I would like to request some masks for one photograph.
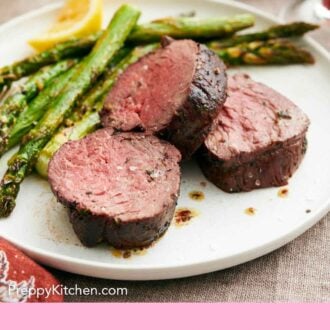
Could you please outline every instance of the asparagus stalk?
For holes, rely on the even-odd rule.
[[[53,101],[45,115],[37,125],[27,136],[19,151],[12,157],[8,163],[8,168],[0,185],[0,216],[5,217],[9,216],[13,210],[16,204],[15,200],[19,191],[20,185],[32,169],[40,152],[57,130],[62,123],[65,117],[70,114],[75,104],[105,70],[116,52],[122,47],[127,37],[136,23],[140,15],[140,11],[129,5],[123,5],[115,14],[108,27],[96,44],[92,51],[77,67],[77,71],[71,79],[70,83],[66,85],[59,96]]]
[[[48,165],[55,152],[65,143],[72,140],[77,140],[87,135],[95,130],[100,124],[100,118],[98,112],[100,112],[107,94],[123,71],[131,64],[135,62],[140,58],[158,47],[158,44],[152,44],[142,47],[137,47],[122,60],[114,69],[109,71],[103,78],[98,85],[91,90],[85,97],[78,110],[74,112],[70,120],[75,123],[70,127],[62,127],[57,134],[56,133],[39,154],[35,167],[38,173],[45,178],[47,177]]]
[[[249,14],[242,14],[230,17],[219,17],[200,19],[193,17],[172,17],[156,20],[150,23],[136,26],[133,30],[128,39],[130,42],[139,43],[143,43],[160,41],[162,36],[168,36],[179,39],[188,38],[200,40],[201,39],[221,38],[229,36],[240,30],[253,26],[255,22],[254,17]]]
[[[69,71],[54,79],[51,84],[42,91],[22,112],[17,119],[17,120],[11,131],[8,133],[7,137],[3,138],[0,145],[0,157],[5,152],[15,146],[20,142],[24,135],[28,133],[36,124],[42,117],[46,111],[48,106],[59,94],[63,89],[70,81],[77,69],[76,66]]]
[[[254,17],[246,14],[225,18],[221,17],[217,18],[199,19],[190,17],[168,18],[136,26],[130,37],[130,41],[135,43],[144,42],[159,41],[161,36],[166,35],[176,38],[196,38],[209,39],[213,37],[219,38],[233,34],[235,32],[254,25]],[[100,36],[101,32],[80,39],[73,39],[66,42],[57,44],[55,47],[0,69],[0,91],[12,82],[37,71],[42,67],[49,64],[54,63],[66,58],[82,56],[88,54]]]
[[[0,106],[0,154],[1,152],[1,147],[7,143],[8,139],[8,135],[16,120],[20,113],[26,109],[29,101],[32,99],[50,83],[52,79],[64,72],[77,63],[77,60],[66,60],[51,66],[42,68],[41,70],[34,75],[24,84],[20,90],[7,98],[2,106]]]
[[[273,39],[275,40],[248,42],[250,43],[243,43],[232,47],[220,49],[215,48],[211,48],[228,66],[242,65],[256,65],[279,64],[283,65],[288,64],[314,64],[314,57],[307,51],[296,46],[287,40],[277,39]]]
[[[229,36],[235,32],[248,27],[254,24],[254,20],[252,16],[248,15],[240,15],[230,18],[215,18],[201,20],[193,17],[170,18],[157,20],[157,21],[136,26],[130,37],[130,41],[135,43],[159,40],[161,36],[166,35],[176,38],[192,38],[203,39],[220,38]],[[63,43],[60,43],[53,48],[0,69],[0,91],[12,82],[37,71],[43,66],[54,63],[66,58],[87,55],[96,42],[101,34],[101,32],[89,36],[85,38],[76,38]],[[226,48],[237,44],[254,41],[264,41],[270,39],[288,37],[297,37],[317,28],[319,26],[303,22],[293,22],[295,23],[275,26],[265,31],[237,36],[232,36],[222,41],[215,41],[211,43],[211,48]]]
[[[55,47],[17,62],[11,65],[6,66],[0,69],[0,92],[5,86],[9,86],[14,81],[16,81],[23,77],[27,76],[36,72],[41,68],[47,65],[55,63],[64,59],[78,57],[88,54],[101,34],[97,33],[81,39],[75,39],[62,43],[57,44]]]
[[[23,110],[12,129],[9,133],[7,138],[3,140],[0,146],[0,157],[5,152],[18,144],[22,139],[25,134],[26,134],[35,126],[45,113],[49,104],[56,98],[66,85],[70,82],[76,71],[76,67],[56,78],[30,103],[28,107]],[[110,64],[110,68],[115,65],[128,53],[129,49],[120,49],[113,60]]]
[[[283,38],[299,37],[310,31],[320,28],[318,25],[302,22],[294,22],[289,24],[277,25],[272,27],[264,31],[260,32],[253,33],[234,36],[226,39],[216,41],[212,41],[207,44],[211,48],[216,48],[218,49],[231,47],[235,45],[248,42],[259,41],[265,41],[270,39]]]

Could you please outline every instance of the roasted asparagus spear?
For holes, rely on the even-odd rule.
[[[6,144],[8,140],[8,135],[16,120],[20,113],[24,111],[28,106],[28,102],[32,99],[50,83],[55,77],[68,70],[75,64],[77,63],[77,60],[65,60],[51,66],[43,68],[29,79],[22,87],[20,90],[8,97],[0,107],[0,155],[2,146]]]
[[[215,48],[219,49],[222,48],[226,48],[234,46],[238,44],[256,41],[265,41],[271,39],[284,38],[299,37],[310,31],[317,29],[319,27],[318,25],[302,22],[294,22],[292,23],[277,25],[272,27],[264,31],[247,34],[235,35],[225,39],[216,41],[212,41],[207,44],[210,48]]]
[[[10,85],[12,82],[36,72],[46,65],[56,63],[64,59],[78,57],[88,54],[98,38],[101,34],[92,34],[94,35],[79,39],[75,39],[62,43],[60,43],[53,48],[27,58],[21,61],[15,62],[14,64],[6,66],[0,69],[0,91],[6,86]]]
[[[274,26],[265,31],[235,36],[231,36],[235,32],[248,27],[254,24],[254,18],[249,15],[239,15],[234,17],[224,18],[219,18],[199,19],[192,17],[166,18],[143,24],[136,26],[129,37],[130,41],[135,43],[159,40],[161,36],[166,35],[176,38],[211,39],[228,37],[223,40],[212,41],[207,46],[218,49],[231,47],[238,44],[255,41],[264,41],[276,38],[282,38],[297,37],[302,35],[317,28],[317,25],[301,22],[297,22]],[[41,53],[0,69],[0,91],[12,82],[37,71],[42,67],[48,64],[55,63],[62,59],[87,55],[101,34],[101,32],[79,39],[75,39],[56,45],[55,47]]]
[[[170,17],[156,20],[152,22],[136,26],[133,30],[128,39],[130,42],[137,43],[159,42],[162,36],[168,36],[179,39],[189,38],[199,40],[215,38],[221,38],[233,35],[236,32],[254,25],[255,21],[253,16],[249,14],[242,14],[230,17],[218,17],[202,19],[191,17]]]
[[[8,132],[7,136],[4,136],[0,144],[0,157],[5,152],[15,146],[20,142],[24,135],[28,133],[38,122],[40,120],[47,110],[48,105],[58,96],[61,91],[67,84],[71,79],[74,74],[75,67],[58,77],[54,79],[53,83],[43,90],[22,112],[17,119],[15,124],[12,129]]]
[[[212,47],[211,48],[228,66],[243,65],[264,65],[271,64],[269,65],[288,64],[314,64],[314,57],[307,51],[296,46],[287,40],[279,39],[273,39],[275,40],[249,42],[236,45],[232,47],[219,49]]]
[[[46,88],[22,111],[15,124],[6,137],[0,144],[0,157],[5,152],[15,146],[20,142],[24,135],[28,133],[38,122],[46,112],[47,108],[51,101],[57,97],[62,90],[71,80],[77,69],[73,68],[71,70],[54,79],[54,81]],[[109,67],[117,65],[120,61],[130,50],[124,48],[117,52]]]
[[[79,98],[82,97],[104,71],[117,51],[122,47],[127,37],[136,23],[140,15],[140,11],[129,5],[123,5],[115,14],[106,30],[95,45],[92,51],[77,67],[77,71],[71,79],[70,83],[66,85],[59,96],[53,101],[48,110],[34,129],[29,133],[20,149],[9,161],[7,170],[0,185],[0,216],[5,217],[9,216],[13,210],[16,204],[16,198],[19,191],[20,185],[32,169],[40,152],[57,130],[62,123],[65,117],[69,115]]]
[[[200,19],[183,17],[162,19],[151,23],[137,25],[129,38],[131,42],[137,43],[142,42],[159,41],[161,36],[166,35],[176,38],[196,38],[209,39],[213,37],[219,38],[230,35],[239,30],[252,26],[254,23],[254,17],[248,14],[244,14],[231,17],[223,17],[204,19]],[[82,56],[88,54],[100,36],[101,32],[79,39],[73,39],[63,43],[59,43],[55,47],[0,69],[0,91],[12,82],[37,71],[42,67],[49,64],[54,63],[66,58]]]

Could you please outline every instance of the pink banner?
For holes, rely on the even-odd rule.
[[[289,304],[167,304],[49,304],[37,305],[33,304],[19,305],[2,304],[0,308],[1,329],[31,329],[27,326],[33,323],[33,329],[45,329],[49,330],[68,329],[70,325],[73,329],[94,329],[99,325],[106,329],[134,329],[170,330],[174,329],[205,330],[217,329],[264,330],[304,329],[313,330],[329,330],[330,324],[329,320],[330,310],[330,304],[315,305],[301,304],[297,305]],[[27,320],[34,320],[32,323]]]

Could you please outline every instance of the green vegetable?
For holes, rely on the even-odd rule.
[[[310,31],[320,28],[318,25],[302,22],[296,22],[292,23],[274,26],[264,31],[254,33],[238,35],[231,36],[230,38],[225,39],[216,41],[212,41],[207,44],[210,48],[214,48],[218,49],[231,47],[243,43],[257,41],[265,41],[271,39],[284,38],[299,37]]]
[[[133,43],[159,41],[161,36],[166,35],[175,38],[190,38],[205,39],[225,37],[238,31],[254,25],[254,17],[248,14],[236,15],[238,16],[200,19],[189,17],[167,18],[158,20],[153,22],[139,25],[135,27],[129,39]],[[0,92],[6,86],[10,85],[10,83],[37,71],[42,67],[49,64],[54,63],[66,58],[82,56],[88,54],[102,33],[96,33],[84,38],[76,38],[63,43],[59,43],[55,47],[0,69]]]
[[[255,20],[253,16],[249,14],[243,14],[230,17],[218,17],[202,19],[191,17],[172,17],[156,20],[152,22],[136,26],[133,30],[128,39],[130,41],[136,43],[145,43],[159,41],[162,36],[169,36],[178,39],[190,38],[199,40],[203,39],[220,38],[229,36],[240,30],[253,26],[255,22]]]
[[[0,156],[5,152],[10,149],[17,145],[22,140],[23,136],[29,132],[38,122],[40,120],[47,110],[48,105],[57,97],[62,90],[71,80],[75,73],[77,69],[73,68],[73,69],[63,74],[57,78],[32,101],[26,109],[21,113],[16,122],[10,133],[6,143],[0,144]],[[115,65],[128,53],[129,49],[121,49],[120,52],[119,50],[110,64],[110,68]]]
[[[7,139],[3,139],[0,145],[0,157],[5,152],[15,146],[21,141],[22,137],[30,131],[36,124],[40,120],[47,110],[48,105],[58,96],[61,91],[67,84],[71,79],[74,74],[75,67],[65,73],[60,76],[54,79],[51,84],[47,87],[26,107],[18,117],[15,124],[9,133]]]
[[[78,61],[74,60],[66,60],[49,67],[45,67],[38,72],[25,83],[19,91],[10,96],[5,100],[4,104],[0,106],[0,153],[6,146],[8,142],[8,136],[18,117],[28,106],[28,102],[36,96],[41,91],[50,84],[55,77],[68,70]]]
[[[263,65],[308,64],[314,64],[314,57],[307,51],[296,46],[287,40],[277,39],[273,40],[263,41],[257,41],[235,45],[235,46],[227,48],[211,48],[226,64],[231,66],[240,65]]]
[[[23,77],[27,76],[36,72],[46,65],[56,63],[64,59],[78,57],[88,54],[100,35],[101,34],[95,34],[85,38],[75,39],[62,43],[57,44],[55,47],[17,62],[11,65],[6,66],[0,69],[0,92],[5,86],[9,86],[14,81],[16,81]]]

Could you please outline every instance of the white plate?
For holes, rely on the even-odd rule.
[[[199,216],[193,219],[188,225],[180,227],[172,225],[164,237],[142,255],[134,255],[127,259],[115,257],[106,245],[91,249],[83,247],[75,236],[69,223],[65,212],[52,195],[47,182],[35,177],[30,177],[23,185],[18,199],[17,208],[9,219],[0,221],[0,233],[20,247],[39,262],[67,271],[97,277],[130,280],[150,280],[174,278],[195,275],[222,269],[242,263],[263,255],[282,246],[297,237],[318,221],[329,210],[330,194],[330,110],[330,63],[329,56],[320,46],[306,38],[302,43],[315,54],[317,62],[315,66],[303,66],[244,68],[255,80],[263,82],[281,92],[300,106],[309,116],[312,123],[308,134],[309,146],[307,154],[301,166],[290,182],[288,198],[278,198],[278,188],[231,195],[222,192],[209,182],[205,188],[199,183],[205,180],[198,167],[192,163],[185,166],[183,170],[183,182],[178,206],[193,208],[199,212]],[[251,11],[257,16],[257,27],[262,28],[274,24],[275,20],[260,12],[240,4],[227,1],[177,0],[156,1],[148,0],[131,0],[143,10],[143,20],[177,14],[195,10],[200,16],[228,15]],[[53,5],[20,17],[0,28],[0,42],[1,66],[23,57],[30,51],[26,44],[27,39],[40,33],[52,20],[59,5]],[[106,22],[122,1],[110,0],[106,2]],[[190,199],[187,194],[193,190],[203,190],[206,196],[204,201],[198,202]],[[243,211],[249,207],[254,207],[257,211],[255,216],[248,216]],[[7,156],[0,161],[0,174],[4,172]]]

